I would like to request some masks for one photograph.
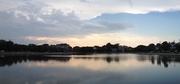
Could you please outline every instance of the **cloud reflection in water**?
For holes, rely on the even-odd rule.
[[[148,77],[147,75],[154,76],[150,74],[161,73],[167,73],[159,70],[161,69],[165,70],[164,66],[165,67],[171,67],[171,62],[178,63],[180,62],[178,58],[174,59],[175,58],[169,58],[164,56],[148,55],[126,54],[102,55],[104,54],[100,55],[96,54],[98,55],[88,55],[82,56],[82,55],[62,57],[40,56],[18,56],[14,57],[8,56],[1,56],[0,59],[0,75],[1,73],[0,80],[1,84],[8,83],[35,84],[87,84],[111,84],[124,83],[128,83],[132,84],[136,82],[142,84],[140,83],[145,83],[150,82],[145,78],[149,78]],[[151,78],[155,82],[159,82],[157,81],[159,80]],[[159,65],[163,65],[163,67],[159,68],[158,69]],[[152,71],[156,69],[156,72]],[[171,76],[172,74],[168,75]],[[166,82],[169,80],[165,81]]]

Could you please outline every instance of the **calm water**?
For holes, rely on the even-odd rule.
[[[24,57],[19,56],[15,57],[8,57],[0,56],[0,84],[121,84],[166,84],[164,83],[172,84],[177,83],[175,84],[180,84],[180,59],[178,58],[172,57],[170,58],[162,56],[154,55],[127,54],[126,54],[96,54],[92,55],[81,55],[59,56],[53,55],[45,57],[37,56],[28,57],[24,56]]]

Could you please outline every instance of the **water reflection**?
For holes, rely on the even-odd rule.
[[[149,84],[180,83],[178,79],[180,75],[178,72],[180,70],[180,66],[179,65],[180,61],[179,57],[173,56],[164,56],[150,55],[128,54],[118,54],[112,55],[106,54],[98,55],[100,54],[96,54],[94,55],[83,55],[59,56],[0,56],[0,84],[120,84],[118,83],[127,84]],[[172,68],[172,64],[170,63],[174,63],[178,65],[174,68]]]
[[[173,63],[171,62],[176,63],[180,63],[180,57],[176,56],[149,56],[149,58],[152,64],[158,63],[156,64],[160,66],[161,66],[162,63],[166,69],[167,67],[168,69],[169,64]]]
[[[106,63],[110,63],[114,61],[114,62],[118,62],[122,59],[119,57],[73,57],[74,59],[78,59],[89,60],[93,60],[97,61],[102,60],[108,62]],[[124,58],[123,60],[125,60]]]
[[[167,68],[169,64],[174,63],[180,63],[180,57],[174,56],[165,56],[149,55],[140,55],[136,56],[132,58],[133,57],[123,56],[106,56],[108,57],[100,56],[95,57],[97,56],[65,56],[61,57],[51,56],[0,56],[0,67],[9,66],[13,65],[14,64],[25,62],[47,62],[52,60],[60,62],[69,62],[71,59],[72,57],[75,61],[76,59],[79,60],[77,59],[84,60],[88,60],[101,61],[101,60],[107,63],[113,63],[111,62],[119,63],[121,61],[126,61],[130,59],[135,59],[140,62],[145,62],[149,60],[153,65],[158,64],[156,65],[161,66],[162,63],[166,68]]]
[[[67,62],[72,58],[70,57],[55,57],[41,56],[0,56],[0,67],[9,66],[10,66],[14,64],[25,62],[46,62],[52,60],[62,62]]]

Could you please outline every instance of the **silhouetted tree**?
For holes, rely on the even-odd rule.
[[[81,50],[81,52],[94,52],[94,48],[92,47],[82,47]]]
[[[98,46],[94,46],[94,48],[95,52],[101,53],[106,51],[105,50],[103,47]]]
[[[10,41],[0,40],[0,50],[11,51],[15,50],[14,49],[14,43],[13,42],[9,40]]]
[[[35,52],[39,51],[38,50],[38,47],[34,44],[29,44],[28,47],[28,51]]]
[[[147,52],[148,51],[147,46],[143,45],[139,45],[135,48],[135,52]]]
[[[150,44],[147,46],[148,50],[149,51],[155,51],[155,44]]]
[[[106,52],[111,52],[112,51],[111,48],[112,44],[111,43],[107,43],[105,47],[106,48]]]
[[[147,46],[143,45],[138,45],[137,47],[133,48],[125,46],[122,46],[117,43],[118,44],[114,44],[108,43],[107,44],[102,46],[86,47],[79,47],[77,46],[73,48],[73,52],[93,52],[102,53],[121,52],[133,52],[131,51],[138,52],[147,52],[151,51],[162,52],[180,52],[180,43],[177,43],[173,42],[169,43],[166,41],[165,41],[161,44],[159,43],[155,45],[155,44],[152,43]],[[26,45],[22,44],[18,44],[11,42],[13,41],[0,40],[0,51],[10,52],[13,51],[17,51],[28,52],[26,51],[35,52],[70,52],[72,51],[72,47],[68,44],[64,43],[64,44],[51,45],[47,44],[38,45],[32,44]]]
[[[73,46],[73,52],[81,52],[81,48],[79,46],[75,46],[74,48]]]
[[[161,44],[159,43],[157,43],[155,49],[157,52],[161,52],[162,51],[161,46]]]
[[[180,44],[179,43],[175,45],[176,48],[179,53],[180,51]]]
[[[40,52],[45,52],[49,51],[49,44],[42,44],[40,48],[42,48],[40,50],[42,51]]]
[[[164,41],[161,46],[161,49],[166,52],[169,51],[170,51],[170,49],[171,45],[166,41]]]

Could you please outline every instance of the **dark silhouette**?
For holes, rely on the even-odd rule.
[[[88,53],[114,53],[127,52],[131,52],[132,50],[132,48],[127,46],[122,46],[118,44],[114,44],[108,43],[106,45],[100,46],[88,47],[90,46],[85,47],[81,47],[77,46],[73,47],[73,52],[82,52],[85,53],[83,52]]]
[[[124,45],[124,46],[117,43],[115,44],[108,43],[105,45],[101,46],[97,46],[89,47],[91,46],[83,47],[76,46],[72,48],[70,45],[65,43],[53,45],[45,44],[40,45],[32,44],[25,45],[23,44],[17,44],[11,41],[0,40],[0,52],[69,52],[86,53],[113,53],[136,52],[162,52],[166,53],[171,52],[180,52],[180,41],[179,43],[171,42],[164,41],[161,45],[161,43],[157,43],[156,45],[152,43],[147,46],[145,45],[138,45],[138,46],[134,48],[130,47]]]
[[[70,52],[72,51],[72,47],[68,44],[60,44],[54,45],[44,44],[40,45],[30,44],[28,45],[16,44],[11,41],[0,40],[0,52],[13,52],[11,51],[16,52],[16,51],[19,52]]]
[[[165,65],[163,66],[167,68],[168,66],[168,62],[170,62],[170,61],[167,57],[163,57],[162,59],[162,63]]]
[[[155,57],[153,56],[151,56],[151,60],[152,64],[155,64]]]
[[[1,55],[0,58],[0,67],[9,66],[11,66],[18,63],[27,62],[47,62],[52,60],[65,63],[70,61],[72,57],[73,59],[74,59],[91,60],[98,61],[102,60],[107,63],[120,63],[120,61],[125,61],[129,59],[128,57],[114,56],[107,56],[93,57],[86,55],[88,56],[73,57],[65,56],[67,57],[56,57],[40,55],[24,56],[5,56]],[[180,58],[175,56],[152,56],[140,55],[136,57],[139,62],[143,62],[148,60],[150,60],[148,61],[154,65],[157,63],[158,66],[161,66],[162,63],[165,68],[167,68],[172,62],[175,63],[180,63]]]
[[[78,59],[89,60],[93,60],[98,61],[99,60],[103,60],[108,63],[114,62],[113,61],[118,63],[120,60],[125,60],[127,59],[122,59],[119,57],[113,57],[109,56],[107,57],[73,57],[74,59]]]
[[[148,50],[147,46],[143,45],[138,45],[135,49],[134,47],[134,51],[137,52],[148,52]]]
[[[39,56],[33,55],[35,56],[0,56],[0,67],[9,66],[13,65],[14,64],[25,62],[30,61],[30,62],[33,61],[33,62],[40,61],[46,62],[52,60],[53,60],[61,62],[67,62],[72,58],[70,57],[55,57],[45,56],[41,56],[37,55]]]
[[[162,44],[160,43],[155,44],[157,45],[153,44],[149,44],[148,46],[142,45],[138,45],[137,47],[133,48],[133,52],[161,52],[165,53],[174,52],[180,52],[180,41],[179,43],[171,42],[164,41]]]
[[[170,43],[169,43],[166,41],[162,43],[161,48],[163,52],[169,52],[170,51],[170,47],[171,47]]]
[[[179,44],[175,44],[175,46],[176,50],[174,51],[180,52],[180,42]]]
[[[110,57],[106,57],[107,64],[108,63],[112,63],[110,62],[114,60]]]
[[[152,43],[147,46],[148,50],[148,51],[153,52],[154,52],[156,47],[155,44]]]
[[[157,58],[157,65],[161,65],[161,57],[159,55]]]
[[[157,62],[157,65],[160,66],[161,66],[162,63],[164,67],[167,68],[168,68],[169,64],[173,63],[172,62],[176,63],[180,63],[180,58],[177,56],[149,56],[150,58],[149,59],[153,65]]]

